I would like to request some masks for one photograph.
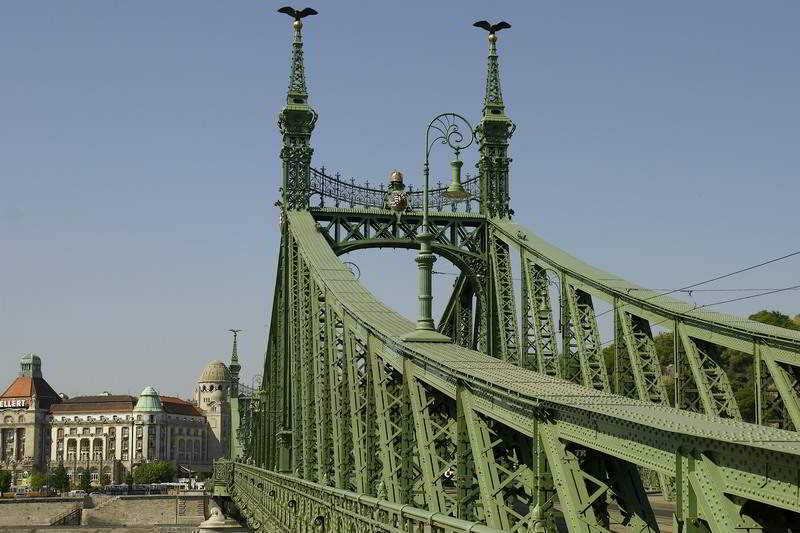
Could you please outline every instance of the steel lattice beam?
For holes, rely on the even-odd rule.
[[[502,241],[492,238],[489,252],[491,261],[492,271],[491,277],[494,309],[491,315],[492,329],[492,346],[489,354],[522,367],[522,362],[519,343],[519,333],[517,327],[517,310],[515,304],[512,268],[508,247]]]

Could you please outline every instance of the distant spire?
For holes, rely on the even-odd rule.
[[[241,367],[239,363],[237,347],[238,333],[243,330],[239,329],[229,329],[229,331],[233,333],[233,342],[231,360],[229,367],[230,371],[238,374]]]
[[[229,329],[229,331],[233,333],[233,342],[231,360],[228,368],[230,372],[229,393],[230,398],[238,395],[239,374],[241,367],[238,360],[237,341],[238,334],[242,329]]]

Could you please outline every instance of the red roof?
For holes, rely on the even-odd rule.
[[[18,376],[0,397],[1,398],[31,398],[36,394],[39,405],[39,408],[48,408],[51,404],[59,402],[60,398],[45,379],[38,377]]]
[[[80,396],[65,400],[62,403],[52,406],[50,410],[53,415],[71,413],[117,412],[131,412],[136,404],[137,398],[129,395],[101,395],[99,396]]]
[[[56,415],[83,413],[122,413],[133,412],[137,402],[137,397],[126,395],[107,395],[105,396],[80,396],[65,400],[61,403],[51,407],[51,414]],[[185,416],[204,416],[204,413],[193,404],[177,397],[167,396],[160,396],[163,410],[167,413]]]
[[[160,397],[164,411],[171,414],[175,414],[187,416],[204,416],[204,413],[193,404],[185,400],[176,397],[168,396],[160,396]]]

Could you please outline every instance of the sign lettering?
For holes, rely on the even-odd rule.
[[[12,399],[10,400],[0,400],[0,408],[28,408],[28,399]]]

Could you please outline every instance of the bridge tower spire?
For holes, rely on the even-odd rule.
[[[237,344],[238,334],[242,329],[229,329],[229,331],[233,333],[233,341],[231,359],[230,363],[228,367],[230,372],[230,395],[234,396],[238,394],[239,375],[241,368],[238,357]]]
[[[509,142],[516,126],[506,114],[502,93],[496,44],[498,31],[512,27],[506,21],[491,25],[485,21],[479,21],[473,25],[488,30],[489,53],[488,58],[485,94],[481,121],[477,127],[480,155],[478,166],[480,177],[481,212],[491,217],[510,218],[513,212],[510,208],[509,169],[511,159],[507,154]]]
[[[282,196],[284,208],[292,210],[306,209],[309,204],[310,176],[310,166],[313,149],[309,142],[318,116],[315,110],[309,105],[303,58],[302,19],[318,13],[309,7],[299,11],[289,7],[285,7],[277,10],[293,17],[294,40],[292,44],[292,55],[286,104],[280,113],[278,123],[283,140],[283,145],[280,156],[283,163]]]

